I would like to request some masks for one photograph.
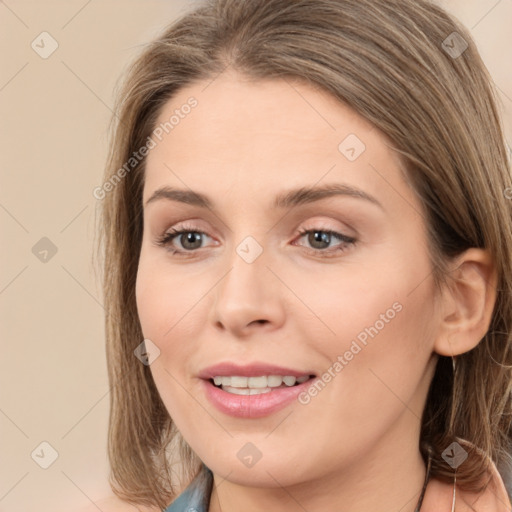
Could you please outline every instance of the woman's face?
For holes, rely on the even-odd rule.
[[[183,89],[162,109],[148,156],[144,188],[144,232],[137,278],[136,297],[143,333],[161,352],[149,367],[164,404],[188,444],[214,472],[242,485],[273,487],[291,485],[357,467],[368,467],[382,456],[397,464],[410,454],[417,458],[420,420],[435,361],[433,346],[439,322],[429,259],[425,223],[419,201],[401,176],[397,154],[389,148],[385,137],[351,109],[308,85],[277,80],[253,83],[230,72]],[[280,384],[279,376],[316,376],[298,386],[269,389]],[[335,186],[350,193],[292,193],[299,189],[321,189]],[[261,377],[224,380],[225,391],[209,382],[208,376]],[[187,231],[158,244],[173,229]],[[209,208],[194,199],[193,193],[207,197]],[[241,368],[207,368],[232,362]],[[247,386],[263,386],[248,396]]]

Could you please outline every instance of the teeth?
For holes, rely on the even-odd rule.
[[[239,376],[235,376],[231,377],[223,377],[223,382],[221,383],[225,386],[229,386],[239,388],[244,388],[248,387],[248,379],[247,377]]]
[[[282,383],[282,377],[278,375],[272,375],[267,377],[267,385],[270,387],[279,387]]]
[[[268,375],[270,376],[257,376],[253,377],[235,376],[215,376],[213,380],[216,386],[222,386],[223,390],[227,391],[226,388],[238,390],[236,391],[229,391],[239,394],[256,394],[254,393],[238,393],[238,391],[255,390],[258,392],[267,392],[266,390],[270,388],[276,388],[284,385],[289,387],[304,382],[309,379],[309,375],[305,375],[298,378],[291,376]]]
[[[235,394],[242,395],[251,395],[262,394],[266,393],[271,392],[271,388],[263,388],[265,389],[257,388],[241,388],[226,386],[222,386],[223,391],[224,391]]]
[[[293,386],[296,382],[296,378],[292,376],[287,376],[283,377],[283,382],[288,386]]]

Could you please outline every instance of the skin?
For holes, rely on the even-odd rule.
[[[487,330],[494,301],[492,261],[484,251],[471,248],[454,263],[454,285],[436,297],[431,271],[425,222],[420,202],[402,176],[398,157],[386,137],[346,105],[306,84],[281,80],[253,82],[231,71],[180,90],[162,109],[157,124],[164,122],[193,95],[199,105],[148,153],[143,203],[162,185],[190,189],[208,195],[214,205],[211,210],[164,199],[151,202],[144,208],[144,231],[137,277],[136,298],[143,334],[159,347],[160,355],[149,367],[164,404],[188,444],[214,473],[214,487],[209,512],[335,510],[358,512],[373,510],[413,512],[426,473],[418,448],[420,420],[438,354],[457,355],[473,348]],[[198,374],[203,368],[222,361],[262,361],[300,369],[320,376],[346,351],[359,333],[377,321],[396,302],[403,307],[331,381],[306,406],[296,402],[262,419],[235,418],[219,412],[205,397]],[[338,196],[284,210],[272,209],[273,196],[292,188],[329,184],[346,183],[374,196],[383,207],[355,197]],[[422,511],[451,510],[451,486],[434,482],[429,487]],[[178,236],[164,248],[156,240],[174,227],[180,230],[185,222],[188,230],[204,232],[199,247],[186,250],[187,238]],[[323,245],[298,234],[299,229],[332,230],[357,239],[353,246],[332,238]],[[367,148],[355,161],[350,161],[337,148],[349,134],[355,134]],[[246,263],[235,250],[248,235],[254,238],[264,251],[253,263]],[[251,469],[240,462],[236,453],[249,441],[263,454]],[[172,254],[171,247],[187,254]]]

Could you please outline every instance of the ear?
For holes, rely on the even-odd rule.
[[[467,352],[476,347],[488,331],[496,298],[497,279],[494,264],[489,252],[483,249],[471,248],[453,260],[453,269],[450,273],[447,284],[443,288],[440,303],[441,310],[438,334],[434,344],[434,351],[440,355],[447,356],[455,356]]]

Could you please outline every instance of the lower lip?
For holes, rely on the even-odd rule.
[[[296,399],[298,395],[310,386],[315,379],[311,378],[303,383],[285,388],[276,388],[269,392],[255,395],[238,395],[227,392],[216,386],[208,380],[202,380],[206,396],[215,407],[220,411],[231,416],[245,418],[257,418],[267,416],[275,412],[284,408]]]

